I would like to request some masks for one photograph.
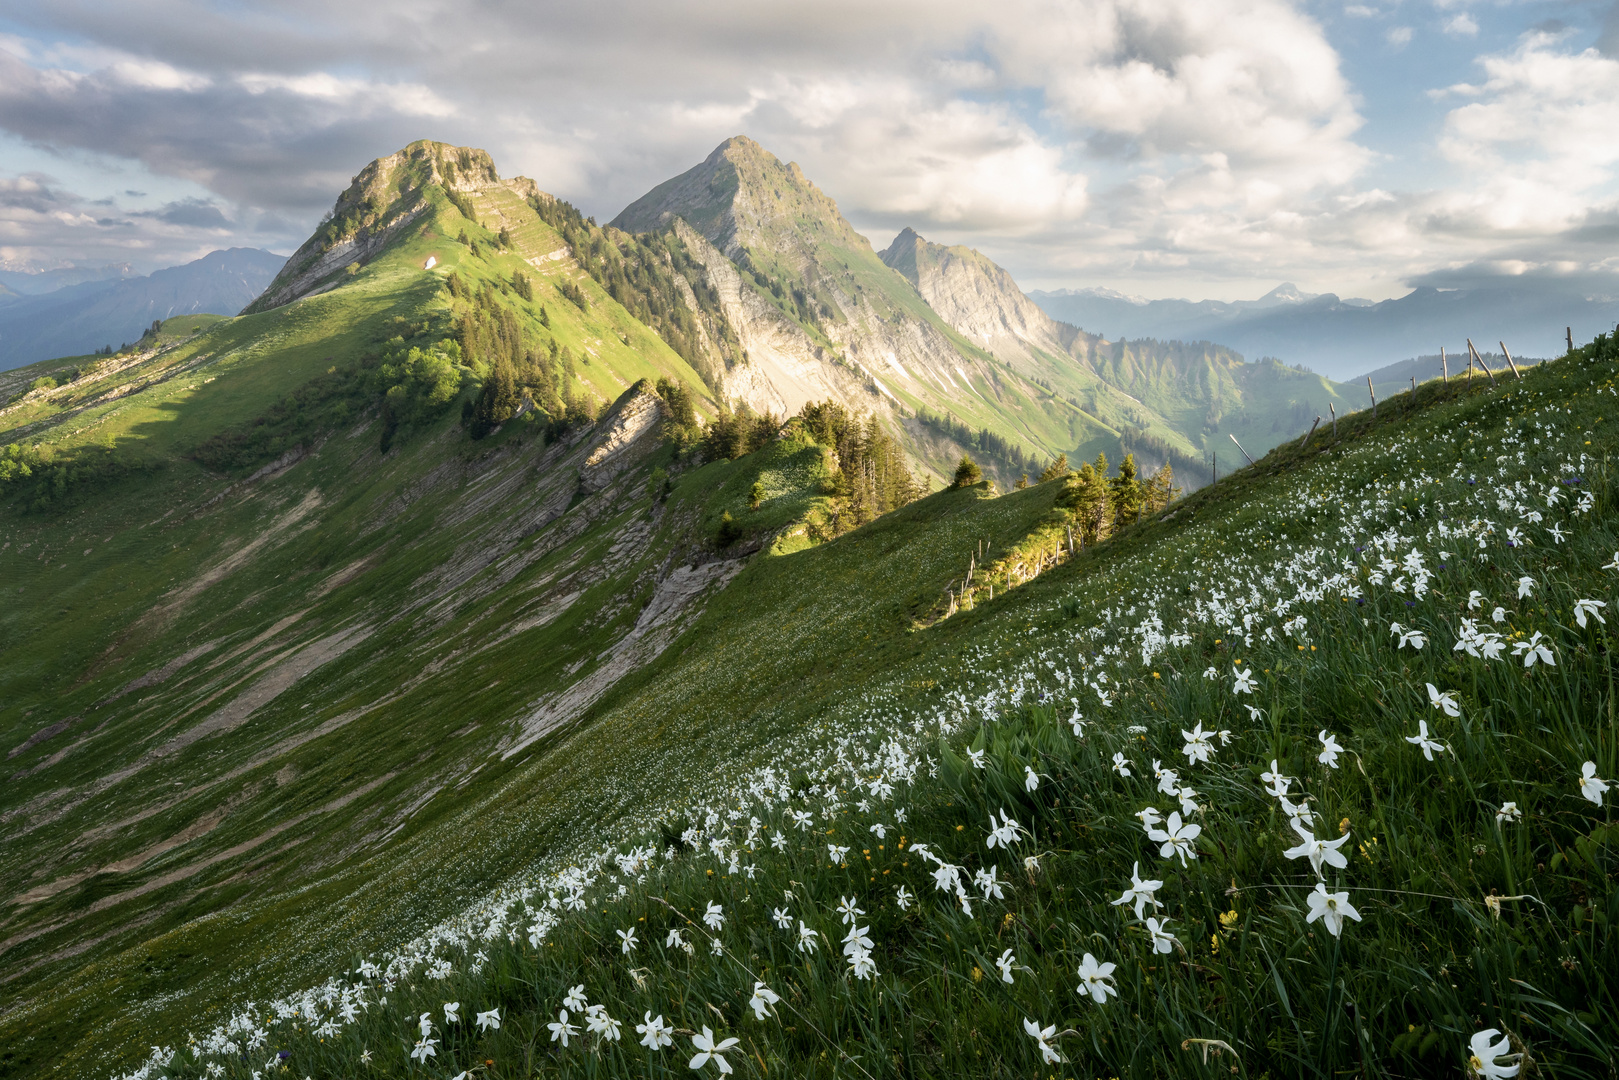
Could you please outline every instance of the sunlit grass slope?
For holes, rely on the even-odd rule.
[[[742,1075],[1264,1076],[1522,1074],[1606,1076],[1614,1069],[1618,911],[1607,786],[1619,771],[1610,644],[1619,555],[1612,477],[1619,358],[1608,341],[1498,387],[1428,388],[1412,410],[1283,452],[994,600],[919,631],[913,617],[985,542],[993,554],[1047,519],[1056,484],[987,500],[972,490],[935,495],[828,545],[752,564],[658,660],[602,697],[589,723],[559,735],[525,764],[500,767],[388,857],[375,857],[352,907],[353,940],[328,938],[321,896],[284,901],[305,938],[293,969],[271,948],[188,999],[195,1044],[161,1006],[120,1024],[127,1041],[164,1046],[138,1075],[446,1076],[673,1075],[729,1070]],[[488,894],[478,888],[519,852],[533,861]],[[214,920],[272,941],[243,906]],[[269,990],[326,963],[304,993]]]

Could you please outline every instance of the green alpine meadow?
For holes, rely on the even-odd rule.
[[[239,314],[158,318],[134,345],[0,371],[0,1076],[6,1080],[528,1080],[541,1077],[1083,1078],[1612,1077],[1619,1074],[1619,741],[1613,650],[1619,617],[1619,328],[1534,362],[1486,351],[1427,381],[1348,383],[1207,341],[1117,340],[1052,319],[982,252],[903,231],[879,251],[800,168],[740,135],[601,223],[476,149],[422,140],[364,166],[262,294]]]

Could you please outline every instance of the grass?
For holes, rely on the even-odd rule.
[[[573,985],[625,1025],[660,1013],[673,1028],[740,1038],[727,1061],[741,1075],[1228,1075],[1429,1074],[1463,1067],[1473,1033],[1494,1026],[1545,1075],[1601,1076],[1612,1070],[1616,897],[1608,812],[1580,796],[1581,763],[1611,779],[1619,769],[1607,624],[1574,620],[1576,599],[1614,600],[1613,452],[1614,362],[1574,357],[1492,391],[1481,387],[1307,450],[1276,454],[1214,491],[928,631],[909,631],[911,607],[979,538],[1006,549],[1045,516],[1049,485],[991,500],[972,490],[935,495],[826,546],[752,564],[670,652],[604,697],[590,725],[565,735],[479,805],[439,819],[371,889],[415,906],[429,868],[489,861],[503,833],[541,838],[550,855],[398,948],[334,955],[327,986],[246,1012],[240,995],[216,1004],[241,1018],[149,1075],[197,1076],[209,1061],[242,1076],[285,1049],[289,1067],[310,1076],[387,1075],[687,1074],[690,1033],[665,1052],[585,1034],[564,1050],[547,1031]],[[1259,774],[1283,773],[1323,839],[1347,834],[1345,867],[1326,870],[1362,915],[1337,937],[1305,915],[1315,874],[1283,853],[1299,840]],[[1451,648],[1466,617],[1502,635],[1507,648],[1541,633],[1556,664],[1477,659]],[[1187,799],[1201,831],[1186,862],[1161,856],[1135,816],[1147,804],[1166,814]],[[1113,905],[1135,865],[1155,879],[1174,944],[1161,954],[1132,910]],[[876,974],[860,979],[839,951],[841,898],[860,906]],[[1102,1006],[1074,993],[1084,953],[1113,964],[1118,996]],[[989,813],[1007,813],[1025,829],[1007,852],[985,846]],[[1204,764],[1186,761],[1183,731],[1231,731]],[[782,996],[760,1021],[746,1005],[758,980]],[[425,1012],[437,1055],[424,1067],[410,1058]],[[1037,1021],[1065,1062],[1044,1063],[1023,1019]],[[1410,740],[1422,720],[1444,748],[1430,762]],[[961,869],[962,891],[935,889],[935,860]],[[1318,760],[1323,729],[1345,747],[1334,769]],[[1457,697],[1456,718],[1429,703],[1428,682]],[[1177,770],[1181,796],[1158,789],[1154,762]],[[1399,647],[1394,621],[1428,636],[1424,648]],[[821,936],[813,955],[795,949],[800,919]],[[1414,550],[1429,581],[1416,593],[1405,557]],[[479,1033],[470,1019],[498,1008],[502,1027]],[[626,956],[614,931],[633,928],[641,944]],[[726,916],[713,934],[700,919],[711,902]],[[993,865],[1000,897],[972,881]],[[677,928],[696,950],[664,944]],[[1011,983],[995,965],[1010,948]],[[1497,822],[1508,801],[1524,818]],[[343,1002],[369,1005],[346,1022]]]

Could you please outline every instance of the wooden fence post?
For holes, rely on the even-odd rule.
[[[1377,406],[1374,389],[1369,374],[1366,378],[1374,419],[1375,420],[1377,416]]]
[[[1329,405],[1329,411],[1331,415],[1333,435],[1335,439],[1337,436],[1337,430],[1335,408],[1330,402]]]
[[[1445,351],[1445,347],[1441,346],[1442,377],[1444,384],[1448,385],[1448,362]]]
[[[1306,447],[1314,431],[1319,424],[1321,417],[1317,415],[1312,426],[1306,434],[1301,444],[1301,451]]]
[[[1248,460],[1250,465],[1255,465],[1256,463],[1236,439],[1233,434],[1228,433],[1228,435],[1242,453],[1244,457]]]
[[[1471,357],[1477,360],[1478,365],[1483,369],[1490,380],[1491,385],[1495,386],[1495,378],[1480,354],[1468,337],[1467,342]]]
[[[1517,379],[1521,380],[1521,372],[1517,369],[1512,357],[1504,344],[1504,341],[1499,341],[1505,357],[1514,375]]]

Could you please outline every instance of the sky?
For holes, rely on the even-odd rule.
[[[1285,279],[1308,291],[1382,300],[1425,284],[1449,289],[1507,276],[1526,287],[1619,297],[1619,4],[1611,0],[1299,0],[826,0],[788,5],[765,0],[544,2],[529,0],[0,0],[0,266],[18,270],[127,261],[142,273],[234,245],[292,252],[363,165],[420,137],[488,149],[503,175],[525,175],[603,221],[655,184],[698,163],[723,139],[744,133],[804,170],[880,250],[906,225],[937,242],[972,245],[1008,268],[1025,289],[1105,287],[1148,297],[1255,298]]]

